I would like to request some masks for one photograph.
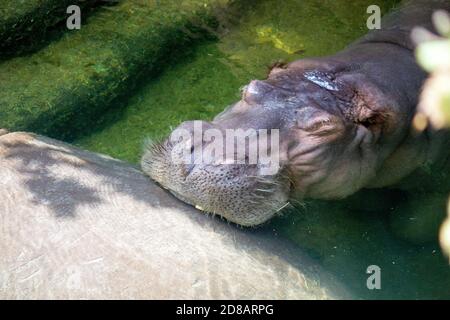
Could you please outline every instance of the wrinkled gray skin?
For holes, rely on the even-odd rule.
[[[270,219],[292,199],[337,199],[346,197],[365,187],[383,187],[393,185],[427,162],[432,162],[440,155],[433,150],[441,150],[446,137],[429,129],[420,134],[412,131],[411,126],[422,85],[427,75],[415,62],[414,45],[410,39],[412,27],[419,25],[432,31],[431,14],[437,9],[450,9],[449,1],[415,1],[393,12],[383,19],[381,30],[372,31],[343,51],[328,57],[295,61],[284,67],[272,69],[267,79],[263,81],[254,80],[243,90],[242,99],[229,107],[210,122],[203,122],[203,128],[230,129],[280,129],[280,170],[274,175],[264,175],[261,165],[218,164],[205,164],[191,165],[175,164],[171,156],[172,143],[166,141],[161,144],[150,146],[142,158],[142,168],[153,179],[170,190],[179,198],[208,212],[218,214],[233,222],[247,226],[258,225]],[[193,122],[185,122],[179,127],[192,130]]]

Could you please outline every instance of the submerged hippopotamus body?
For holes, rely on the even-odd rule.
[[[206,211],[223,216],[230,221],[246,226],[258,225],[268,220],[293,199],[337,199],[344,198],[363,188],[375,188],[395,185],[424,165],[448,158],[448,134],[428,128],[422,132],[413,131],[412,121],[415,115],[421,88],[427,75],[415,62],[414,45],[410,37],[412,28],[420,25],[432,31],[431,15],[437,9],[450,10],[449,1],[412,1],[382,19],[382,29],[372,31],[343,51],[328,57],[300,60],[272,70],[265,81],[254,80],[244,88],[241,100],[227,108],[210,122],[202,122],[203,128],[213,128],[222,132],[228,129],[279,129],[279,166],[274,174],[267,175],[259,164],[245,164],[210,162],[203,164],[188,164],[174,161],[173,152],[174,145],[170,139],[158,144],[149,146],[142,159],[142,167],[147,174],[182,200]],[[194,131],[194,122],[185,122],[179,128]],[[193,153],[198,144],[188,141],[186,147]],[[204,137],[201,146],[211,142]]]

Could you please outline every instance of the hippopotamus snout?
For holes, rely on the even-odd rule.
[[[169,190],[177,197],[203,211],[213,214],[218,214],[233,222],[247,226],[260,224],[266,221],[288,203],[290,183],[278,159],[265,161],[260,160],[251,152],[263,149],[270,155],[271,150],[258,143],[258,131],[247,131],[240,129],[240,134],[229,128],[227,129],[213,122],[197,121],[189,121],[183,123],[173,131],[171,135],[163,142],[150,146],[142,159],[142,166],[145,172],[162,186]]]
[[[183,123],[173,131],[171,135],[163,142],[150,146],[142,160],[142,166],[146,173],[161,185],[169,190],[177,197],[201,210],[214,214],[218,214],[233,222],[248,226],[260,224],[266,221],[288,203],[290,183],[279,158],[270,158],[272,151],[279,157],[278,137],[274,138],[269,132],[266,137],[268,140],[261,141],[263,134],[255,130],[244,130],[240,128],[236,131],[230,128],[223,127],[221,123],[201,121],[189,121]],[[263,150],[267,161],[258,158]],[[269,142],[275,142],[272,146]]]

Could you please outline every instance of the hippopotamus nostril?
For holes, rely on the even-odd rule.
[[[258,80],[254,80],[252,81],[251,81],[247,88],[247,93],[252,94],[256,94],[261,93],[262,89],[263,89],[268,86],[262,81]]]
[[[243,96],[243,100],[247,102],[248,103],[257,103],[264,99],[267,99],[267,94],[274,89],[274,87],[268,83],[264,81],[256,80],[252,80],[250,84],[246,86]]]

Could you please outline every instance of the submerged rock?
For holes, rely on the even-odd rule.
[[[148,298],[165,299],[172,298],[195,299],[221,298],[232,299],[320,299],[349,298],[348,293],[339,283],[300,251],[286,241],[279,240],[274,234],[261,230],[243,230],[201,213],[177,200],[149,180],[136,168],[108,157],[83,151],[50,139],[24,133],[12,133],[0,136],[0,226],[2,233],[0,240],[0,299],[69,298],[73,299],[90,298]]]
[[[141,81],[144,74],[148,75],[161,69],[176,51],[183,51],[183,46],[193,39],[209,32],[207,26],[216,24],[209,9],[215,5],[221,5],[226,0],[147,1],[125,0],[114,6],[102,8],[96,11],[80,29],[67,32],[57,41],[51,43],[40,51],[28,56],[19,56],[0,63],[0,106],[0,126],[12,130],[26,130],[66,139],[71,139],[96,123],[97,117],[110,107],[113,99],[127,95],[134,86]]]

